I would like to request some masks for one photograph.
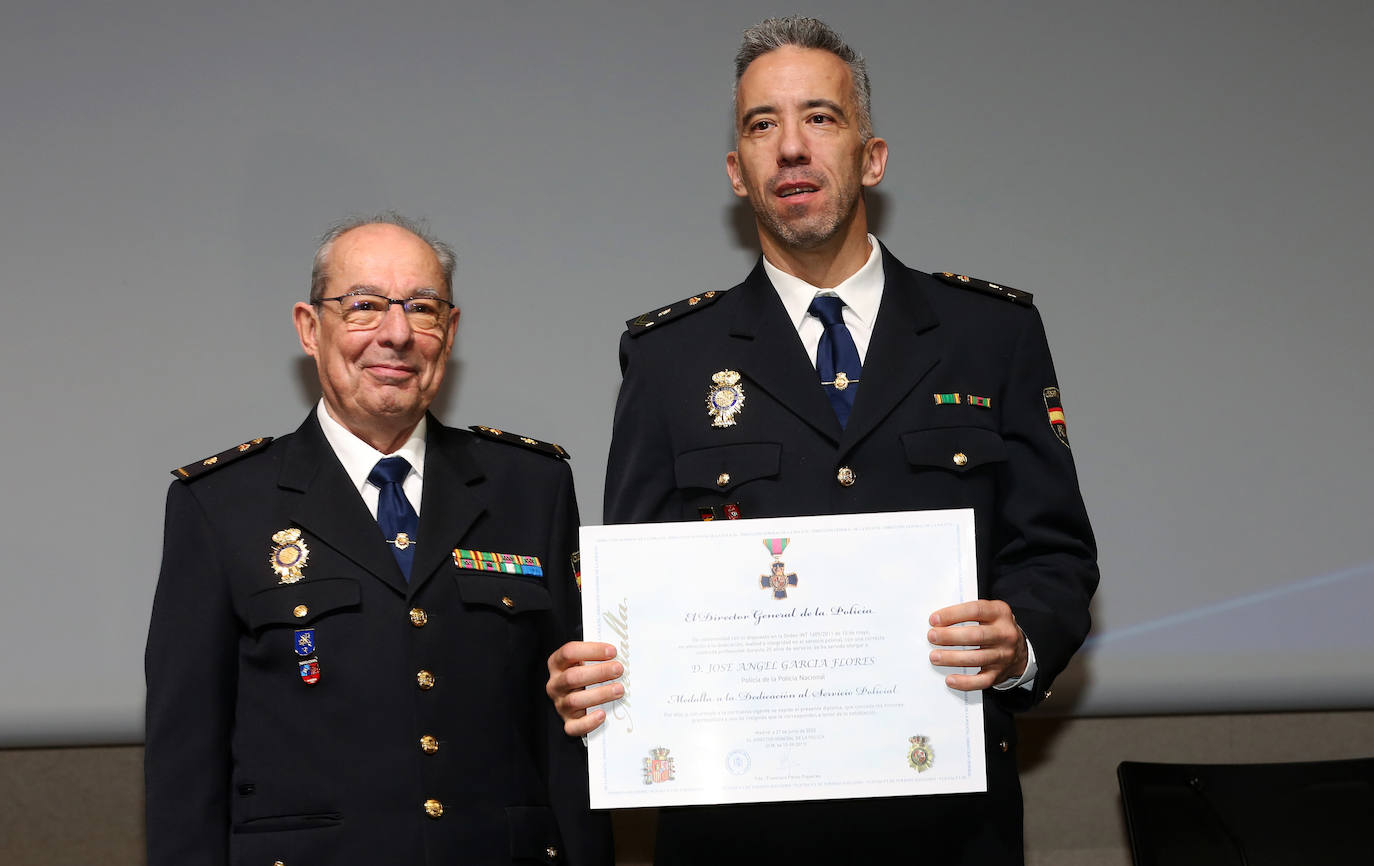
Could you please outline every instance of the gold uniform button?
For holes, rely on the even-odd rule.
[[[548,846],[545,852],[546,860],[553,861],[558,858],[559,853],[557,848],[553,846]]]
[[[726,487],[730,482],[731,475],[726,472],[722,472],[717,476],[716,482],[719,487]]]
[[[430,735],[425,735],[420,738],[420,747],[425,754],[435,754],[439,749],[439,743],[437,739]]]
[[[424,626],[428,620],[427,612],[420,608],[412,608],[409,612],[409,617],[412,625],[418,628]]]
[[[417,671],[417,684],[420,689],[425,690],[431,689],[435,684],[436,680],[434,675],[427,670],[423,670]]]
[[[968,456],[962,452],[958,452],[953,455],[953,462],[958,466],[965,466],[968,462]]]
[[[848,466],[843,466],[839,468],[836,476],[838,483],[846,487],[850,487],[856,482],[857,476],[855,472]]]
[[[436,799],[430,798],[425,801],[423,805],[424,810],[427,816],[437,819],[442,816],[444,809],[442,803]]]
[[[308,615],[309,609],[307,605],[301,604],[294,607],[292,612],[295,618],[302,618]]]
[[[508,609],[513,609],[515,606],[515,601],[508,596],[503,596],[501,599],[501,603]]]
[[[271,865],[274,866],[285,866],[285,865],[284,861],[278,860]]]

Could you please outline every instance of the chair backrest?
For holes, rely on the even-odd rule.
[[[1321,762],[1240,764],[1180,764],[1123,762],[1117,768],[1134,866],[1278,866],[1318,864],[1374,863],[1374,761],[1373,757]]]

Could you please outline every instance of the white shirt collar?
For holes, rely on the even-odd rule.
[[[342,464],[345,471],[355,488],[362,493],[368,477],[378,460],[390,456],[401,456],[411,464],[411,473],[422,479],[424,470],[427,418],[423,416],[403,445],[392,454],[383,454],[348,430],[331,416],[322,398],[317,407],[317,416],[325,437]]]
[[[799,330],[813,298],[821,294],[833,294],[839,296],[861,325],[871,332],[881,300],[884,283],[881,249],[877,238],[870,233],[867,237],[871,247],[870,256],[861,268],[834,288],[823,290],[777,268],[764,257],[763,264],[766,273],[779,295],[795,328]]]

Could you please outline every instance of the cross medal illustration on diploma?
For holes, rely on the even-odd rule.
[[[790,541],[786,538],[763,539],[763,544],[773,557],[773,561],[770,566],[770,574],[760,576],[760,587],[766,589],[772,589],[774,600],[782,600],[787,598],[787,588],[798,586],[798,576],[794,573],[786,573],[786,567],[780,557]]]

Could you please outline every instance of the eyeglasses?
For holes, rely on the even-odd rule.
[[[342,319],[346,327],[352,330],[368,330],[378,328],[392,305],[400,305],[411,327],[416,330],[431,331],[439,329],[446,320],[449,312],[456,306],[451,301],[431,296],[417,296],[405,299],[393,299],[368,292],[352,292],[337,297],[319,298],[311,303],[318,304],[324,301],[340,302]]]

